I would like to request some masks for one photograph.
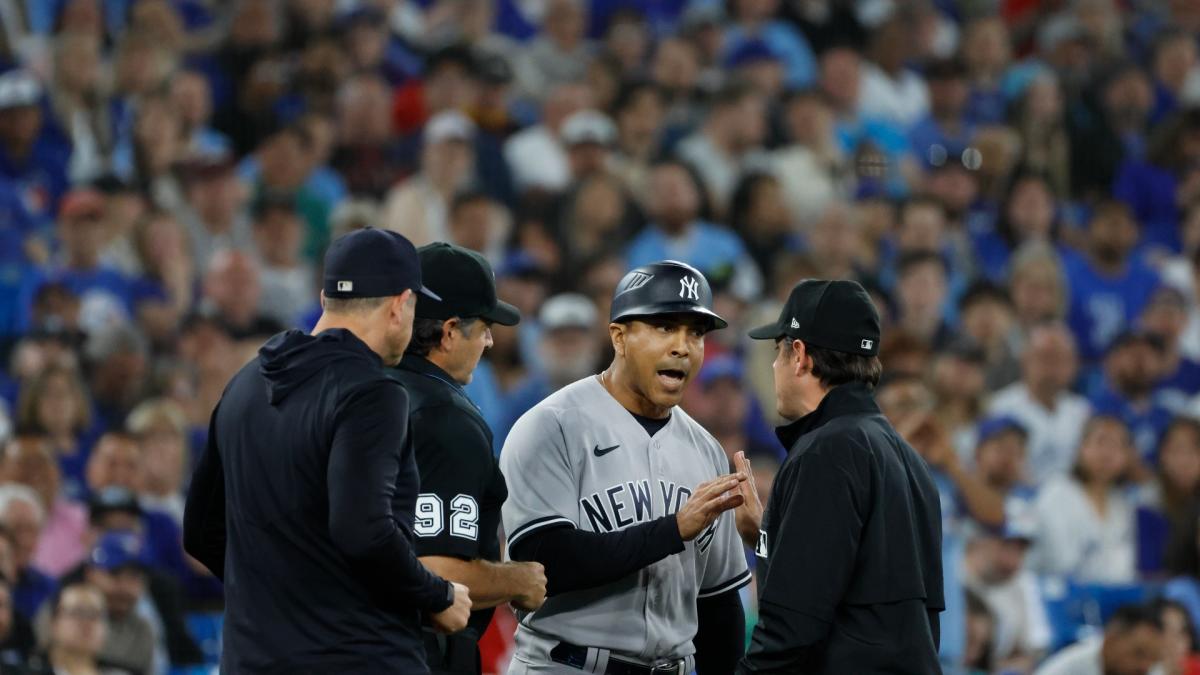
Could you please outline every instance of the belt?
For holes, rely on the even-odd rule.
[[[677,659],[667,663],[661,663],[651,666],[625,660],[611,654],[602,675],[685,675],[686,659]],[[563,642],[559,643],[549,651],[552,661],[581,670],[586,668],[589,648]]]

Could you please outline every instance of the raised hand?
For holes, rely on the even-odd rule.
[[[736,526],[741,537],[746,545],[752,547],[757,545],[763,514],[763,506],[759,496],[750,461],[743,451],[738,451],[734,458],[735,468],[738,473],[746,476],[746,480],[740,483],[737,488],[738,492],[743,498],[743,503],[736,508],[735,515]]]
[[[737,487],[746,481],[745,474],[735,473],[716,478],[699,485],[694,493],[677,513],[676,518],[681,536],[684,541],[689,541],[695,538],[717,519],[723,512],[742,505],[744,498]]]

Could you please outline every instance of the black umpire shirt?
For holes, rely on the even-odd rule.
[[[210,421],[208,447],[195,472],[185,511],[184,548],[225,581],[226,601],[222,673],[426,673],[421,625],[422,611],[440,611],[449,606],[449,585],[419,564],[412,543],[412,526],[419,479],[408,437],[407,398],[404,388],[388,377],[379,357],[349,331],[333,328],[314,337],[295,330],[275,335],[230,382]]]
[[[425,358],[409,354],[391,374],[407,389],[410,433],[420,476],[421,492],[416,500],[415,545],[418,556],[444,556],[468,560],[481,559],[498,562],[500,555],[498,531],[501,507],[507,497],[506,485],[494,456],[492,433],[478,409],[458,384],[443,370]],[[448,638],[427,632],[428,663],[434,672],[479,673],[478,640],[486,630],[495,608],[473,611],[467,630]]]
[[[858,382],[834,387],[814,412],[776,431],[789,454],[775,479],[758,541],[759,619],[739,673],[783,673],[860,674],[888,672],[925,675],[938,673],[939,613],[945,608],[941,560],[941,519],[938,492],[923,459],[897,434],[879,410],[868,387]]]

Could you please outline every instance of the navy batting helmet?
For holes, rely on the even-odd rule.
[[[709,284],[703,274],[693,267],[682,262],[667,260],[638,267],[625,275],[617,286],[611,306],[610,321],[618,322],[643,316],[670,314],[700,314],[711,320],[713,329],[725,328],[728,323],[712,310],[713,300]]]

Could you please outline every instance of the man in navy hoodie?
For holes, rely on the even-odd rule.
[[[434,576],[419,563],[413,548],[414,505],[418,492],[418,474],[408,430],[406,391],[382,370],[399,362],[410,339],[417,291],[441,300],[422,286],[418,258],[412,243],[394,232],[368,228],[337,239],[326,254],[321,317],[311,335],[295,330],[276,335],[262,347],[258,356],[233,377],[211,418],[207,449],[194,475],[185,510],[184,548],[224,581],[226,596],[222,673],[428,673],[421,630],[422,614],[441,632],[454,632],[465,627],[471,604],[466,587]]]

